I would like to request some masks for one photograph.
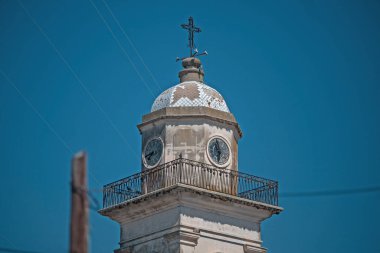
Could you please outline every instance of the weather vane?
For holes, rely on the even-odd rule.
[[[195,31],[197,33],[201,32],[201,29],[197,27],[194,26],[194,22],[192,17],[189,17],[188,22],[187,24],[181,24],[181,26],[183,29],[188,30],[188,37],[189,43],[188,45],[190,49],[190,56],[188,57],[193,57],[197,56],[206,55],[208,54],[207,51],[202,52],[204,53],[199,54],[197,49],[194,44],[194,35]],[[176,61],[182,60],[186,58],[187,57],[181,58],[177,57]]]

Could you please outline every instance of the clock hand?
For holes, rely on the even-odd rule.
[[[216,144],[215,144],[217,151],[220,151],[220,148],[218,140],[216,140]]]
[[[151,157],[154,153],[154,151],[151,151],[149,154],[145,155],[145,159],[146,157],[149,161]]]
[[[219,163],[220,160],[221,152],[218,140],[216,140],[216,144],[215,147],[216,145],[217,156],[217,160]]]

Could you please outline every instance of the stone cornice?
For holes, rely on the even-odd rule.
[[[157,122],[161,120],[174,119],[183,119],[190,118],[188,119],[202,118],[213,121],[229,125],[236,129],[237,134],[240,139],[243,135],[242,131],[233,114],[229,113],[206,107],[167,107],[150,113],[143,116],[142,123],[137,126],[141,134],[142,129],[146,126]]]
[[[103,215],[108,216],[113,219],[117,216],[117,211],[129,207],[138,210],[140,205],[145,202],[150,202],[167,194],[172,194],[167,203],[160,201],[165,204],[164,206],[150,205],[152,209],[152,212],[157,212],[157,209],[166,208],[166,209],[185,204],[200,208],[205,208],[202,202],[215,200],[223,202],[228,202],[246,207],[247,209],[253,208],[264,211],[269,214],[263,214],[262,220],[272,215],[280,213],[283,209],[280,207],[246,199],[231,195],[212,191],[192,186],[182,184],[178,184],[170,187],[164,188],[148,193],[116,205],[103,209],[99,210],[99,213]],[[184,197],[183,193],[190,193],[198,195],[207,199],[197,199]],[[144,216],[150,211],[144,204]],[[240,208],[236,213],[241,212],[245,215],[247,213]],[[138,217],[138,211],[136,215],[136,218]]]
[[[244,252],[245,253],[265,253],[268,251],[265,248],[253,246],[251,245],[247,245],[247,244],[243,246]]]

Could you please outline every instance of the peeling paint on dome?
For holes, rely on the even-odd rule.
[[[226,112],[230,112],[225,101],[218,91],[200,82],[192,81],[187,82],[183,82],[172,87],[165,91],[160,95],[155,100],[151,109],[151,112],[156,111],[163,108],[170,107],[195,107],[202,106],[211,108]]]

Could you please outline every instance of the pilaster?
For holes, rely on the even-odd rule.
[[[196,232],[177,231],[172,233],[171,233],[164,236],[165,240],[167,243],[169,252],[172,253],[194,253],[196,247],[198,243],[198,239],[200,238],[200,234]]]

